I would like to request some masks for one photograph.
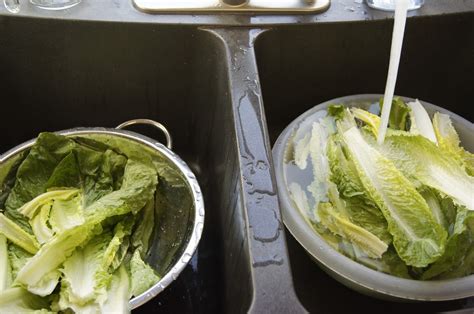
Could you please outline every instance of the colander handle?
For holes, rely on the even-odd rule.
[[[150,119],[133,119],[125,122],[117,126],[116,129],[123,129],[129,126],[134,125],[150,125],[161,130],[164,134],[166,138],[167,144],[166,142],[166,147],[172,150],[172,144],[173,146],[172,138],[169,132],[166,128],[165,126],[160,123]]]

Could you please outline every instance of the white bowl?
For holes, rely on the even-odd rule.
[[[335,279],[350,288],[362,293],[379,298],[402,301],[441,301],[459,299],[474,296],[474,275],[456,279],[444,280],[421,281],[401,278],[383,273],[367,267],[345,256],[332,248],[319,235],[305,220],[291,199],[283,166],[289,142],[295,135],[300,126],[305,127],[311,126],[315,114],[325,109],[332,104],[343,104],[349,107],[355,106],[366,108],[380,99],[384,95],[376,95],[370,94],[348,96],[331,100],[318,105],[299,116],[281,133],[273,148],[273,156],[275,167],[276,178],[284,223],[290,232],[303,247],[325,271]],[[454,126],[458,132],[463,146],[470,151],[474,151],[474,125],[465,119],[443,108],[421,101],[430,115],[437,111],[450,115]],[[402,97],[406,102],[414,99]]]

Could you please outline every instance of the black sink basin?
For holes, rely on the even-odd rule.
[[[255,46],[263,98],[270,137],[272,144],[286,126],[305,111],[320,103],[335,98],[353,94],[376,93],[383,94],[387,72],[393,20],[310,25],[295,27],[279,27],[264,33],[258,39]],[[474,96],[473,81],[469,74],[474,71],[474,17],[472,13],[435,17],[423,17],[413,18],[408,21],[396,93],[400,95],[419,98],[446,108],[472,121],[474,117],[471,105]],[[309,312],[334,313],[363,312],[372,313],[433,312],[455,310],[474,307],[474,298],[450,302],[430,303],[397,303],[379,300],[356,293],[337,282],[321,270],[292,236],[287,233],[290,260],[296,293],[303,305]]]

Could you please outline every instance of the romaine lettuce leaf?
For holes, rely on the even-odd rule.
[[[51,294],[55,289],[59,282],[59,279],[61,275],[60,271],[56,269],[50,272],[41,278],[41,280],[36,283],[36,284],[28,286],[28,291],[36,295],[43,296],[47,296]]]
[[[16,278],[18,273],[32,256],[33,255],[29,253],[16,245],[12,243],[8,243],[8,256],[11,268],[12,273],[11,277],[13,282],[15,278]]]
[[[27,221],[23,216],[18,213],[17,209],[46,191],[47,183],[54,170],[61,160],[71,152],[75,145],[74,141],[62,136],[57,135],[53,133],[41,133],[37,139],[35,145],[33,145],[24,161],[20,165],[16,174],[15,184],[8,196],[5,204],[6,216],[13,219],[26,230],[30,229]]]
[[[340,213],[335,210],[331,203],[319,203],[319,214],[321,219],[321,223],[334,233],[344,238],[360,247],[369,257],[376,258],[381,258],[384,252],[387,250],[388,246],[382,241],[374,235],[366,230],[352,223]]]
[[[433,118],[433,124],[437,139],[441,150],[448,154],[451,154],[465,169],[471,176],[474,176],[474,155],[466,150],[461,146],[459,136],[453,125],[449,115],[443,114],[436,112]]]
[[[365,265],[375,270],[403,278],[412,279],[409,273],[408,267],[406,265],[400,258],[393,247],[391,245],[388,250],[384,253],[381,259],[374,259],[366,257],[356,257],[356,260]]]
[[[406,264],[419,267],[424,267],[434,262],[444,253],[447,235],[446,231],[436,222],[431,211],[423,198],[417,191],[415,187],[395,166],[391,161],[383,156],[366,142],[358,129],[354,127],[343,133],[344,142],[356,167],[364,187],[373,201],[378,205],[388,223],[388,229],[393,237],[393,243],[399,255]]]
[[[432,142],[438,144],[434,129],[433,130],[433,125],[429,116],[427,112],[421,103],[417,100],[413,101],[415,102],[410,102],[407,104],[410,109],[410,133],[417,134],[421,135]]]
[[[44,204],[40,209],[38,214],[30,220],[30,224],[32,228],[34,234],[39,243],[42,244],[46,242],[51,239],[54,233],[51,229],[48,223],[51,208],[51,204]]]
[[[82,225],[85,221],[82,205],[82,199],[81,192],[74,197],[64,200],[59,199],[55,199],[52,205],[48,222],[51,226],[52,230],[56,233],[60,233],[78,226]]]
[[[307,161],[310,153],[310,144],[311,134],[307,133],[304,137],[295,143],[294,150],[294,160],[296,165],[301,169],[306,169],[307,165]]]
[[[80,305],[84,305],[96,299],[100,296],[105,294],[108,285],[112,275],[108,272],[111,262],[106,253],[109,244],[112,239],[112,232],[104,232],[99,236],[92,238],[84,248],[76,249],[72,255],[64,262],[62,270],[63,275],[62,280],[63,285],[61,289],[68,289],[68,296],[69,302]]]
[[[474,242],[471,238],[471,243],[470,247],[466,253],[464,257],[458,265],[458,266],[454,268],[439,275],[437,279],[441,280],[457,278],[468,276],[474,274]]]
[[[39,195],[35,198],[22,206],[18,211],[25,216],[31,219],[36,215],[38,210],[45,204],[51,204],[56,200],[66,200],[70,199],[78,194],[80,190],[74,189],[66,189],[64,190],[58,190],[46,192]]]
[[[142,260],[141,255],[139,250],[135,250],[132,257],[130,262],[131,282],[131,294],[134,296],[139,296],[150,288],[154,285],[159,282],[160,278],[151,267]]]
[[[38,251],[39,245],[36,239],[31,235],[25,231],[13,221],[6,217],[2,214],[0,214],[0,234],[2,234],[10,241],[21,247],[27,251],[34,254]]]
[[[294,203],[299,210],[303,217],[308,223],[315,222],[319,222],[320,220],[317,210],[311,211],[307,196],[305,192],[298,183],[292,182],[289,186],[289,191]]]
[[[8,248],[7,241],[6,237],[0,234],[0,294],[5,290],[10,287],[12,280],[11,275],[11,268],[8,253]]]
[[[101,309],[102,313],[106,313],[123,314],[130,313],[130,309],[129,300],[131,296],[130,287],[130,279],[128,274],[124,265],[122,265],[113,275],[111,283],[107,291],[107,299],[103,305]]]
[[[439,225],[443,226],[448,232],[449,228],[449,225],[444,213],[439,199],[435,193],[430,189],[424,189],[426,190],[420,192],[423,197],[431,210],[435,219]]]
[[[395,132],[387,134],[384,145],[377,148],[388,158],[409,178],[414,178],[422,184],[436,190],[441,193],[450,197],[459,205],[467,207],[470,210],[474,210],[474,199],[473,195],[474,187],[474,177],[468,175],[461,165],[450,155],[444,154],[440,154],[439,148],[433,143],[422,136],[409,134],[405,132]]]
[[[460,207],[457,212],[456,221],[452,235],[449,238],[446,246],[446,250],[442,257],[428,268],[421,276],[422,280],[432,279],[446,272],[449,272],[458,268],[464,264],[468,264],[472,265],[473,263],[469,261],[469,251],[474,245],[474,230],[470,230],[468,226],[469,223],[474,223],[474,211],[468,211],[466,208]],[[474,270],[472,267],[469,271],[472,273]]]
[[[73,253],[76,248],[91,237],[94,225],[88,224],[84,224],[84,225],[71,229],[56,235],[49,241],[43,245],[39,251],[33,256],[19,272],[16,278],[16,282],[27,287],[35,287],[42,281],[44,276],[46,276],[56,269]]]
[[[367,197],[365,189],[358,175],[356,167],[352,160],[348,159],[344,154],[343,147],[338,138],[332,137],[329,142],[327,152],[329,160],[331,172],[330,178],[337,186],[342,199],[345,201],[347,214],[352,222],[375,235],[387,244],[391,244],[392,237],[388,230],[388,225],[382,213],[377,207],[373,201]]]
[[[334,118],[336,121],[340,119],[344,116],[345,107],[342,105],[333,104],[329,106],[327,110],[328,111],[328,115]]]
[[[392,103],[389,119],[389,128],[396,130],[401,130],[406,131],[409,117],[410,109],[404,102],[404,101],[397,97],[394,97]],[[381,99],[380,103],[381,111],[383,107],[383,99]]]
[[[19,167],[27,155],[28,151],[23,151],[3,162],[0,168],[0,209],[5,209],[5,203],[9,195],[15,184],[16,179],[16,175]]]
[[[14,287],[16,288],[11,288],[4,291],[0,294],[0,313],[21,313],[25,314],[28,313],[50,313],[46,310],[49,306],[47,299],[33,294],[23,289],[24,288]]]
[[[350,109],[352,113],[355,118],[365,123],[370,131],[371,132],[377,137],[380,124],[380,117],[374,114],[360,108],[354,107]]]
[[[132,243],[133,247],[139,249],[141,253],[142,258],[144,258],[149,249],[150,245],[150,240],[154,229],[155,221],[155,204],[152,198],[147,204],[141,211],[139,214],[138,222],[133,233],[132,238]]]
[[[122,251],[123,245],[128,249],[129,244],[127,243],[132,232],[132,229],[135,223],[136,217],[132,215],[127,215],[129,216],[125,218],[115,226],[114,231],[114,235],[107,248],[104,255],[105,259],[104,264],[111,266],[113,270],[116,270],[122,263],[125,257],[124,252],[125,254],[127,250]]]
[[[55,235],[50,241],[43,245],[36,255],[30,259],[23,269],[19,273],[16,279],[18,283],[22,284],[28,287],[35,286],[45,275],[58,268],[73,252],[77,247],[81,245],[92,236],[96,228],[105,220],[113,216],[124,215],[130,213],[137,213],[153,197],[157,183],[157,176],[155,170],[147,166],[132,160],[128,160],[125,170],[123,181],[121,189],[108,194],[84,209],[86,220],[84,224]]]
[[[326,152],[327,145],[330,134],[330,130],[321,122],[313,123],[309,148],[313,172],[314,180],[308,187],[308,191],[311,192],[315,202],[315,207],[318,208],[318,203],[327,201],[328,184],[327,183],[329,179],[329,164]]]

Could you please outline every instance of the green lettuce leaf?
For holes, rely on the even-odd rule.
[[[32,228],[34,234],[39,243],[42,244],[46,242],[51,239],[54,233],[48,224],[49,216],[51,208],[51,204],[46,204],[41,207],[39,213],[34,218],[30,220],[30,224]]]
[[[397,168],[401,171],[409,178],[414,179],[424,185],[436,190],[441,193],[452,198],[458,205],[465,206],[470,210],[474,210],[474,199],[472,196],[474,189],[474,177],[468,175],[463,168],[452,156],[445,154],[441,154],[438,148],[435,144],[423,137],[418,135],[412,135],[405,132],[395,132],[387,134],[384,145],[377,147],[386,157],[393,161]]]
[[[352,223],[340,213],[338,213],[330,203],[319,203],[319,214],[321,219],[321,223],[334,233],[344,238],[360,247],[369,257],[376,258],[381,258],[384,252],[387,250],[388,246],[382,241],[374,235],[366,230]]]
[[[60,161],[71,152],[75,145],[74,141],[62,136],[57,135],[53,133],[41,133],[37,139],[35,145],[33,145],[24,161],[20,165],[16,174],[15,184],[8,196],[5,204],[6,216],[14,220],[26,230],[30,230],[28,222],[17,210],[25,204],[46,191],[48,181]]]
[[[151,267],[142,260],[141,255],[139,250],[135,250],[132,257],[130,262],[131,282],[131,294],[134,296],[139,296],[150,288],[154,285],[159,282],[160,278]]]
[[[33,294],[21,288],[15,287],[17,288],[11,288],[4,291],[0,294],[0,313],[50,313],[46,310],[49,306],[47,299]]]
[[[394,97],[391,108],[389,119],[389,128],[396,130],[401,130],[405,131],[408,130],[407,126],[409,118],[410,109],[399,97]],[[380,103],[381,111],[383,107],[383,99],[381,99]]]
[[[307,165],[307,161],[310,153],[310,146],[311,134],[307,133],[304,137],[296,142],[294,146],[294,160],[296,165],[301,169],[306,169]]]
[[[423,198],[417,191],[415,187],[395,166],[392,162],[383,156],[366,142],[358,129],[354,127],[343,133],[344,142],[356,167],[364,187],[373,201],[378,205],[388,223],[388,229],[393,237],[393,243],[399,255],[406,264],[411,266],[424,267],[434,262],[444,253],[447,235],[446,231],[436,222],[431,211]]]
[[[405,263],[402,261],[392,246],[390,246],[388,250],[384,253],[381,259],[376,259],[365,257],[356,257],[355,259],[359,262],[375,270],[403,278],[412,279],[409,273],[409,270]]]
[[[433,264],[422,274],[421,279],[425,280],[434,278],[444,273],[458,269],[461,265],[465,263],[469,264],[469,251],[474,245],[474,232],[468,226],[469,223],[474,224],[474,212],[461,207],[462,208],[458,208],[454,230],[447,243],[445,252],[441,258]],[[473,272],[474,268],[466,270],[470,273],[463,274],[468,275]],[[469,265],[474,265],[471,261]]]
[[[102,313],[126,314],[131,312],[129,301],[131,296],[130,287],[130,279],[128,274],[124,265],[122,265],[113,275],[112,280],[107,292],[107,299],[103,305],[101,309]]]
[[[434,143],[438,145],[433,125],[429,116],[427,112],[421,103],[417,99],[413,102],[409,102],[408,106],[410,109],[410,133],[418,134],[424,137]]]
[[[0,168],[0,209],[5,209],[5,203],[9,195],[15,184],[16,179],[16,175],[19,167],[27,155],[27,151],[23,151],[3,162]]]
[[[456,268],[452,269],[441,274],[436,278],[442,280],[449,279],[458,278],[468,276],[474,274],[474,241],[471,240],[471,245],[464,257],[461,261]]]
[[[461,145],[458,133],[456,131],[449,116],[450,115],[442,114],[438,112],[434,114],[433,120],[434,130],[440,147],[442,151],[448,154],[451,154],[456,161],[460,163],[471,176],[474,176],[474,154],[471,153],[464,149]]]
[[[9,243],[8,248],[8,255],[12,273],[11,277],[13,281],[17,276],[18,272],[24,267],[27,262],[32,256],[33,255],[29,253],[18,246],[12,243]]]
[[[59,282],[59,279],[61,275],[60,271],[56,269],[50,272],[41,278],[36,284],[28,286],[28,291],[35,294],[36,295],[42,296],[44,297],[50,295],[55,289]]]
[[[5,236],[1,235],[0,236],[0,294],[5,290],[10,287],[12,281],[11,274],[12,276],[8,252],[7,238]]]
[[[144,207],[147,202],[153,197],[157,183],[157,176],[155,170],[147,166],[132,160],[128,160],[125,171],[121,189],[108,194],[84,209],[86,220],[84,224],[55,235],[49,242],[45,243],[34,257],[32,257],[19,273],[16,279],[18,283],[22,284],[28,287],[35,286],[46,275],[57,268],[73,253],[75,249],[93,236],[99,225],[108,218],[137,212]]]
[[[346,106],[333,104],[328,107],[328,112],[329,116],[334,117],[336,121],[342,118],[343,118],[345,109],[345,107]]]
[[[147,204],[144,209],[140,212],[137,225],[133,233],[132,238],[132,243],[133,247],[140,250],[143,258],[148,251],[150,246],[150,240],[154,229],[155,221],[155,205],[154,200],[150,200]]]
[[[352,222],[372,233],[387,244],[391,244],[392,237],[388,230],[387,222],[381,212],[373,201],[367,197],[367,194],[357,172],[355,164],[345,154],[341,143],[338,137],[332,137],[329,141],[327,153],[331,171],[330,178],[337,186],[342,199],[345,201],[347,214]]]
[[[440,201],[435,192],[430,189],[426,189],[423,191],[421,191],[421,194],[430,208],[437,223],[442,226],[448,231],[449,229],[449,225],[447,220],[445,216],[445,214]]]
[[[92,238],[84,248],[77,249],[64,263],[62,270],[63,275],[62,279],[63,285],[62,289],[68,289],[68,296],[69,302],[81,305],[84,305],[91,301],[96,300],[99,296],[104,295],[112,275],[108,272],[111,262],[106,253],[109,244],[112,239],[112,232],[105,232],[99,236]]]
[[[45,204],[51,204],[56,200],[67,200],[75,196],[80,192],[76,189],[69,189],[67,190],[57,190],[44,193],[40,194],[35,198],[18,209],[19,212],[25,216],[31,219],[36,215],[38,210]]]
[[[311,192],[315,202],[315,207],[318,208],[318,203],[327,201],[329,173],[330,172],[328,159],[326,153],[328,141],[332,131],[323,121],[313,123],[312,127],[311,138],[309,145],[309,149],[311,160],[314,180],[307,188],[309,192]]]
[[[14,222],[1,213],[0,216],[0,234],[2,234],[10,241],[21,247],[27,251],[34,254],[38,251],[39,245],[35,238],[24,230]]]
[[[51,226],[52,230],[56,233],[60,233],[73,228],[81,225],[85,223],[82,205],[82,193],[79,193],[72,198],[63,200],[59,199],[55,199],[52,205],[48,222]]]
[[[354,107],[350,109],[355,118],[365,123],[371,133],[372,132],[376,137],[378,134],[378,132],[380,124],[380,117],[367,111],[360,108]]]

